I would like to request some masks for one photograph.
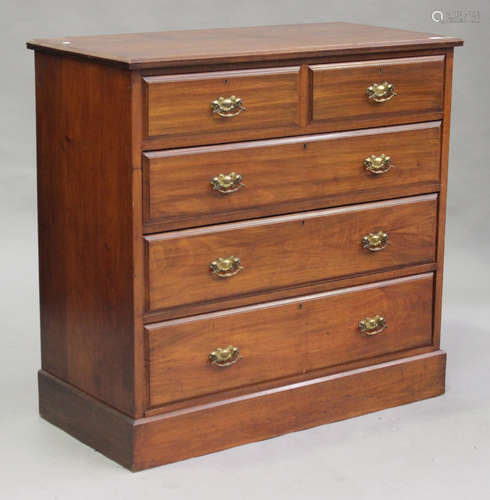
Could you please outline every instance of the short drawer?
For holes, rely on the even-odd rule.
[[[299,67],[274,68],[164,76],[150,76],[144,78],[146,97],[146,131],[148,137],[163,136],[168,138],[195,137],[195,142],[200,143],[199,137],[204,136],[214,135],[212,142],[226,141],[227,135],[237,131],[257,130],[257,137],[264,130],[297,126],[299,111]]]
[[[440,176],[440,122],[425,123],[302,137],[144,153],[145,223],[147,230],[173,229],[297,211],[395,197],[394,190],[398,188],[398,195],[418,194],[437,190]]]
[[[146,326],[149,367],[149,391],[150,407],[178,400],[235,388],[371,357],[431,344],[432,326],[433,274],[416,276],[291,299],[234,310],[182,319]]]
[[[418,57],[316,65],[311,66],[313,95],[312,100],[312,123],[325,123],[325,130],[332,130],[399,123],[425,120],[424,116],[442,113],[444,74],[444,56]]]
[[[437,194],[421,196],[303,213],[146,236],[147,310],[152,311],[201,302],[214,302],[227,298],[305,284],[335,278],[407,265],[433,262],[435,254]]]

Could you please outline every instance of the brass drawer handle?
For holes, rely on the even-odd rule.
[[[363,163],[367,171],[377,175],[385,173],[389,171],[392,167],[391,161],[391,157],[384,154],[378,156],[372,155],[365,159]]]
[[[242,103],[242,99],[238,97],[233,95],[227,98],[221,96],[217,99],[211,102],[211,106],[212,112],[222,117],[233,117],[239,115],[241,112],[246,110]]]
[[[359,322],[360,333],[372,336],[380,333],[387,328],[386,321],[381,315],[377,315],[373,317],[367,317]]]
[[[239,348],[230,345],[225,348],[217,348],[209,354],[208,359],[211,365],[220,367],[224,367],[229,366],[235,363],[240,359],[239,352]]]
[[[389,245],[389,234],[383,231],[380,231],[376,233],[369,233],[361,238],[361,243],[362,247],[367,249],[373,252],[379,251],[385,248]]]
[[[388,101],[397,95],[392,84],[386,81],[380,84],[374,83],[366,89],[366,93],[371,102],[381,103]]]
[[[221,278],[226,278],[231,277],[239,273],[243,268],[240,264],[240,258],[233,256],[231,256],[226,258],[220,257],[215,260],[211,262],[209,266],[212,273]]]
[[[226,174],[221,173],[213,178],[212,178],[210,182],[214,190],[224,194],[232,193],[237,191],[243,186],[242,182],[242,177],[240,174],[233,172]]]

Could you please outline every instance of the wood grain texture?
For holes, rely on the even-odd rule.
[[[439,395],[445,391],[445,352],[436,351],[316,379],[201,406],[192,407],[162,415],[133,420],[43,371],[39,373],[40,405],[41,416],[83,442],[103,453],[131,470],[136,471],[292,432]]]
[[[448,47],[464,44],[461,39],[448,36],[435,36],[431,34],[381,27],[338,22],[334,23],[322,23],[194,30],[96,36],[71,37],[33,40],[27,43],[27,47],[41,51],[59,52],[74,56],[92,59],[133,69],[179,66],[195,64],[269,60],[284,60],[295,57],[322,56],[355,53],[384,52],[392,50],[406,50]]]
[[[432,313],[433,275],[427,274],[333,291],[245,308],[238,311],[232,310],[146,326],[148,345],[149,406],[161,405],[170,402],[307,372],[330,366],[431,344],[432,335]],[[240,348],[240,357],[234,365],[227,367],[218,367],[208,364],[208,354],[218,347],[225,348],[230,345]],[[374,336],[360,334],[359,321],[377,314],[385,317],[387,329]]]
[[[320,65],[311,66],[312,74],[312,122],[324,122],[327,130],[330,123],[336,123],[336,127],[347,128],[375,125],[381,117],[385,124],[398,123],[402,115],[408,116],[424,113],[442,112],[444,73],[444,55],[396,59],[389,59],[358,62]],[[385,80],[394,85],[397,95],[387,102],[374,103],[369,100],[366,94],[366,88],[374,83],[382,84]]]
[[[133,264],[133,217],[139,216],[133,212],[132,199],[130,73],[103,65],[41,53],[36,53],[36,85],[40,302],[42,353],[42,368],[47,371],[128,414],[134,411],[134,377],[132,272]]]
[[[145,211],[146,231],[151,232],[245,219],[258,215],[264,216],[325,207],[393,197],[393,188],[406,195],[438,190],[440,167],[440,121],[419,124],[380,128],[368,130],[214,146],[144,153]],[[216,174],[238,172],[243,176],[243,188],[232,194],[222,194],[212,188],[210,181]],[[382,153],[392,156],[393,168],[385,174],[375,175],[364,169],[363,160],[373,154]]]
[[[192,137],[197,144],[201,144],[206,134],[212,134],[215,142],[220,142],[221,138],[234,131],[272,129],[280,127],[297,127],[299,122],[299,67],[276,68],[223,72],[201,73],[186,75],[145,77],[147,125],[147,136],[183,137]],[[233,117],[222,117],[212,112],[211,103],[220,97],[229,97],[233,95],[242,99],[245,110]]]
[[[152,311],[187,304],[217,301],[229,297],[245,295],[333,278],[398,266],[432,262],[435,257],[435,242],[437,203],[436,194],[417,197],[338,208],[259,220],[146,236],[147,250],[147,275],[148,285],[147,310]],[[209,270],[209,263],[219,257],[233,256],[240,257],[243,269],[239,274],[227,279],[216,277]],[[382,251],[370,252],[362,247],[360,241],[365,234],[378,230],[388,231],[392,243]]]

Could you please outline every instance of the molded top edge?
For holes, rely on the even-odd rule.
[[[325,23],[191,30],[92,36],[83,36],[48,39],[33,39],[26,44],[31,49],[92,59],[130,69],[138,69],[251,61],[281,60],[302,57],[319,57],[331,55],[358,54],[399,50],[412,50],[436,48],[445,48],[463,45],[463,40],[448,36],[358,24],[337,22]]]

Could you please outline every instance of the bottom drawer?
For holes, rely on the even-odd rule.
[[[425,274],[311,295],[171,321],[146,326],[149,366],[149,402],[152,407],[170,402],[262,382],[361,359],[431,344],[432,330],[433,274]],[[362,323],[367,317],[374,320]]]

